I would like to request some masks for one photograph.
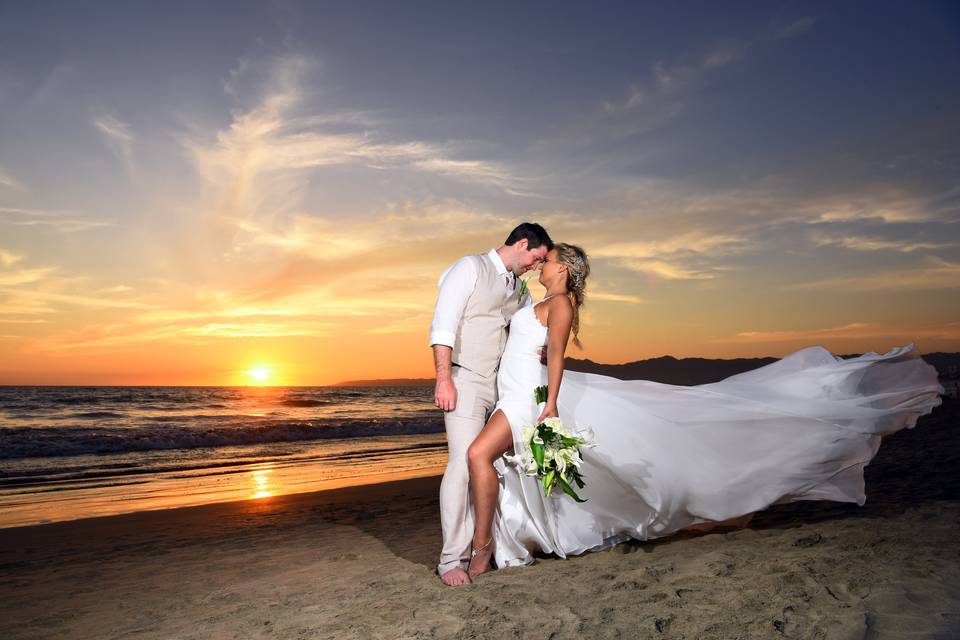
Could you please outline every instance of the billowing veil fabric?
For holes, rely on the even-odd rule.
[[[735,518],[778,503],[820,499],[865,503],[863,468],[877,453],[882,436],[915,426],[917,419],[941,403],[937,371],[921,359],[912,343],[880,355],[871,352],[852,359],[838,358],[822,347],[805,348],[769,365],[710,384],[688,387],[565,371],[558,399],[559,415],[565,424],[594,429],[597,447],[582,449],[585,503],[577,503],[558,490],[547,499],[537,482],[501,457],[494,464],[500,476],[500,497],[494,520],[495,560],[498,567],[531,563],[535,549],[565,557],[632,539],[643,540],[665,536],[694,524]],[[498,375],[499,404],[510,423],[516,448],[520,446],[520,430],[539,416],[532,391],[548,382],[537,352],[546,342],[547,331],[529,305],[515,314]]]

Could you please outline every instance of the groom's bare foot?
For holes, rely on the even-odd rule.
[[[479,548],[475,548],[475,552],[470,562],[468,570],[468,574],[470,578],[474,578],[490,570],[490,566],[493,550],[492,539],[487,543]]]
[[[458,586],[468,584],[471,582],[470,578],[466,571],[459,566],[448,571],[441,576],[441,581],[448,586]]]

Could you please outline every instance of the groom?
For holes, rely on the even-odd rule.
[[[473,535],[473,513],[469,495],[469,474],[467,464],[467,449],[482,429],[496,401],[496,373],[506,340],[507,327],[513,314],[528,302],[529,293],[518,291],[517,277],[540,266],[554,245],[543,227],[535,223],[522,223],[511,232],[502,246],[486,253],[466,256],[453,263],[440,277],[439,292],[430,331],[430,344],[433,350],[436,372],[435,405],[443,410],[449,457],[440,489],[440,504],[443,545],[437,571],[445,585],[459,585],[471,582],[465,569],[469,561]]]

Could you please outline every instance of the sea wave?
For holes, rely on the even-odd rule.
[[[400,419],[269,420],[231,421],[216,425],[189,423],[157,423],[114,429],[79,426],[46,426],[42,428],[20,427],[0,429],[0,459],[11,459],[88,455],[175,449],[192,449],[278,442],[291,442],[328,439],[440,433],[444,430],[442,420],[435,415]]]
[[[312,407],[323,406],[331,404],[331,401],[325,400],[297,399],[283,400],[279,403],[284,406],[295,407]]]

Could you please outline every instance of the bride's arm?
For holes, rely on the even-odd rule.
[[[536,421],[538,423],[546,418],[558,416],[557,401],[564,368],[565,351],[572,325],[573,311],[571,302],[564,294],[548,302],[550,306],[547,321],[548,330],[547,355],[548,391],[547,400],[543,411]]]

